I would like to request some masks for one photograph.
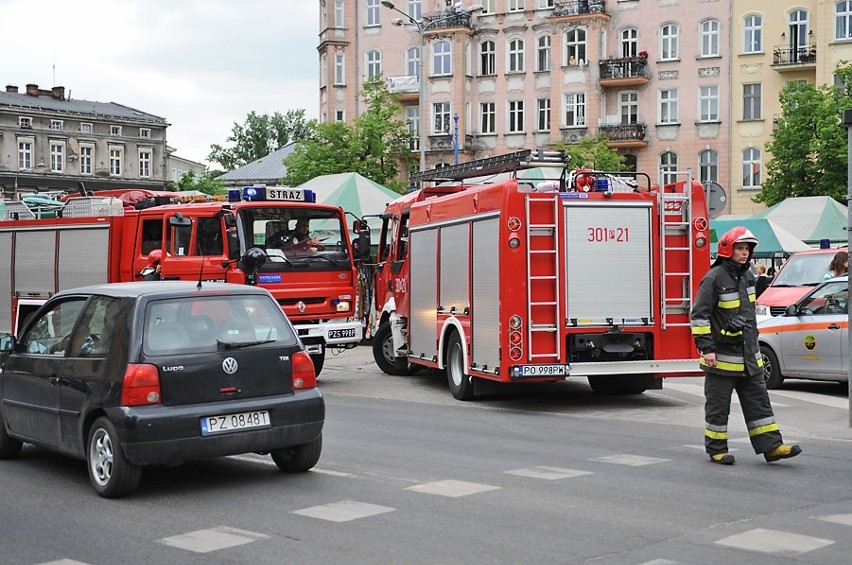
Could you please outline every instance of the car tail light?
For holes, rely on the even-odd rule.
[[[161,392],[159,371],[156,365],[146,364],[129,364],[125,373],[122,386],[121,401],[121,406],[134,406],[158,404],[161,402]]]
[[[313,362],[310,357],[310,355],[303,351],[298,351],[292,357],[292,388],[295,390],[314,388],[316,385],[316,375]]]

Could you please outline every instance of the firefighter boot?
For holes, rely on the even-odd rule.
[[[767,462],[771,462],[794,457],[802,452],[802,449],[797,445],[785,445],[783,444],[763,454]]]
[[[723,465],[732,465],[735,463],[735,459],[733,455],[726,452],[719,453],[710,455],[711,462]]]

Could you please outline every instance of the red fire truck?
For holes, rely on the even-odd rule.
[[[163,280],[176,279],[241,283],[265,287],[273,294],[293,323],[320,373],[328,347],[342,349],[354,347],[362,338],[362,323],[354,318],[357,272],[343,210],[339,207],[317,204],[311,190],[255,186],[231,190],[229,201],[180,204],[161,194],[126,207],[119,198],[99,196],[69,198],[63,202],[6,201],[0,220],[0,265],[5,266],[0,276],[0,332],[16,332],[25,318],[57,291],[83,285],[136,280],[148,263],[148,253],[156,249],[162,250],[161,275]],[[310,234],[322,242],[312,249],[282,245],[299,221],[309,220]]]
[[[698,359],[690,332],[689,315],[698,284],[710,266],[708,217],[703,186],[689,179],[656,189],[647,174],[569,171],[563,156],[560,178],[551,182],[525,181],[516,173],[546,154],[526,150],[416,174],[411,179],[429,184],[390,203],[385,210],[374,283],[375,305],[379,322],[372,347],[377,366],[388,374],[405,374],[418,366],[445,370],[453,397],[470,400],[483,382],[518,383],[553,381],[584,375],[597,393],[635,394],[662,386],[662,376],[698,375]],[[481,185],[488,176],[501,174],[509,179]],[[475,176],[480,184],[464,184]]]

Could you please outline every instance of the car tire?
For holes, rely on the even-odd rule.
[[[590,386],[596,394],[605,395],[633,395],[640,394],[646,391],[648,387],[648,377],[644,377],[639,375],[618,375],[612,376],[604,375],[602,376],[590,376],[587,378]]]
[[[464,401],[473,399],[474,395],[472,378],[465,371],[463,349],[462,341],[457,331],[452,331],[447,343],[446,354],[446,361],[445,365],[449,389],[455,399]]]
[[[99,417],[93,424],[88,434],[87,449],[87,464],[90,480],[95,491],[101,496],[107,498],[113,498],[126,495],[134,491],[140,485],[142,474],[142,469],[126,460],[123,454],[118,436],[114,426],[106,417]]]
[[[9,436],[7,433],[2,415],[0,415],[0,460],[7,459],[14,459],[20,454],[23,443],[20,441]]]
[[[320,458],[322,447],[322,436],[320,435],[313,441],[309,443],[300,445],[271,451],[271,456],[278,468],[282,471],[292,473],[306,472],[315,466]]]
[[[373,341],[372,346],[374,359],[380,370],[387,374],[398,376],[410,374],[407,368],[401,368],[396,365],[394,351],[392,334],[389,322],[382,322],[373,337]]]
[[[784,381],[784,377],[781,373],[777,356],[769,346],[761,345],[760,347],[763,363],[764,379],[767,389],[776,389],[781,387]]]

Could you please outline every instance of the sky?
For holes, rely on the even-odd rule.
[[[0,88],[14,84],[23,93],[27,84],[36,84],[43,89],[64,85],[66,96],[79,100],[117,103],[164,118],[169,124],[166,141],[180,157],[205,163],[212,144],[231,145],[227,140],[235,123],[242,124],[251,110],[261,114],[303,109],[307,119],[319,117],[318,64],[319,8],[316,0],[41,0],[0,0],[0,35],[4,43]]]

